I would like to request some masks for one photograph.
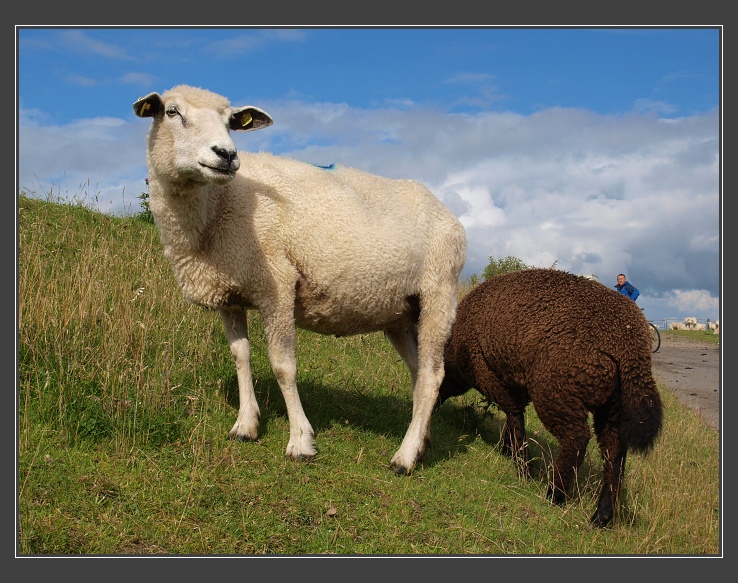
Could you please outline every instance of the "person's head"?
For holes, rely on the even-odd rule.
[[[626,282],[626,278],[625,274],[621,274],[623,273],[617,275],[617,281],[618,285],[622,285]]]

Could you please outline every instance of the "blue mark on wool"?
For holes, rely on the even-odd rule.
[[[335,165],[336,164],[332,163],[328,165],[326,165],[312,164],[315,166],[322,169],[327,170],[333,170],[335,169]]]

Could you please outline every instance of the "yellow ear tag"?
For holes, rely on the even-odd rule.
[[[251,123],[253,118],[250,114],[246,113],[244,113],[241,118],[241,123],[242,127],[246,127],[247,126]]]
[[[142,106],[140,111],[140,115],[144,114],[149,108],[150,110],[150,103],[148,102],[144,102]]]

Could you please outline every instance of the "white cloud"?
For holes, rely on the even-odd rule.
[[[494,81],[496,77],[488,73],[459,73],[445,80],[444,83],[455,84],[472,84],[470,85],[485,84]]]
[[[262,49],[273,44],[286,42],[291,43],[303,41],[307,36],[305,31],[296,29],[269,30],[259,29],[253,29],[246,33],[235,35],[231,37],[209,43],[204,49],[205,54],[221,59],[236,59]]]
[[[68,29],[60,31],[59,36],[60,44],[68,50],[79,53],[90,53],[107,58],[123,60],[133,60],[133,57],[129,55],[125,49],[120,46],[95,39],[87,32],[77,29]]]
[[[664,122],[654,115],[602,116],[585,111],[556,108],[525,116],[510,113],[446,114],[423,108],[362,110],[335,103],[290,102],[254,103],[274,116],[275,125],[263,131],[234,135],[241,149],[270,151],[317,164],[341,163],[388,176],[416,179],[424,183],[457,214],[467,230],[469,253],[464,275],[481,274],[491,255],[498,259],[511,254],[530,265],[545,267],[557,262],[559,268],[578,273],[595,273],[606,286],[614,285],[616,273],[625,272],[642,293],[640,301],[651,318],[694,316],[716,318],[719,307],[719,208],[718,111]],[[116,118],[83,119],[64,126],[50,126],[38,112],[20,111],[19,186],[46,191],[51,183],[73,191],[87,184],[113,209],[138,208],[137,197],[144,188],[146,120],[127,121]]]
[[[646,99],[638,99],[635,103],[635,110],[641,112],[646,112],[653,111],[661,113],[674,113],[679,109],[675,106],[661,101]]]
[[[717,314],[710,319],[720,319],[719,312],[719,300],[705,290],[674,290],[666,293],[666,298],[668,305],[672,307],[679,313],[685,313],[693,316],[697,314]]]
[[[149,86],[153,85],[155,81],[155,77],[151,74],[135,72],[129,72],[120,77],[119,81],[124,84],[128,84],[145,86]]]
[[[117,118],[80,119],[70,124],[58,126],[41,124],[38,116],[21,110],[18,146],[18,189],[42,198],[53,197],[68,200],[84,200],[106,212],[118,214],[128,209],[138,210],[140,203],[136,198],[146,188],[145,138],[147,127]]]
[[[91,78],[76,74],[70,74],[65,77],[65,81],[73,85],[76,85],[84,87],[92,87],[97,86],[100,82],[99,80]]]

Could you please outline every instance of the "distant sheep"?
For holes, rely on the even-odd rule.
[[[429,444],[431,415],[443,374],[443,351],[456,311],[458,277],[465,261],[466,239],[461,223],[431,192],[417,182],[384,178],[349,168],[322,169],[313,165],[268,154],[238,153],[228,130],[254,131],[273,124],[269,114],[253,106],[232,107],[226,98],[200,88],[178,86],[162,94],[151,93],[132,104],[137,116],[152,118],[147,151],[150,208],[160,232],[162,245],[184,297],[190,302],[220,311],[236,366],[240,401],[238,416],[229,436],[244,440],[256,440],[260,413],[253,387],[246,310],[259,311],[268,343],[269,360],[286,403],[290,434],[285,456],[296,459],[312,457],[316,453],[313,429],[304,412],[296,387],[295,326],[319,333],[342,336],[383,330],[410,370],[413,382],[413,415],[404,439],[390,463],[397,473],[410,473]]]
[[[699,323],[697,317],[687,317],[683,319],[683,323],[673,322],[670,325],[670,329],[675,330],[681,330],[704,331],[707,329],[707,325],[703,323]]]
[[[529,458],[525,428],[524,410],[531,401],[542,423],[558,441],[560,450],[555,460],[547,497],[557,504],[563,503],[585,454],[591,435],[589,413],[593,414],[595,432],[604,464],[604,482],[592,523],[603,527],[612,521],[624,473],[627,449],[647,453],[652,447],[662,427],[662,402],[651,369],[651,339],[647,321],[636,303],[599,283],[554,269],[527,269],[495,276],[472,289],[460,302],[455,323],[445,351],[446,375],[440,387],[439,402],[474,388],[500,408],[506,416],[503,438],[503,451],[521,463],[525,473],[529,472]]]

